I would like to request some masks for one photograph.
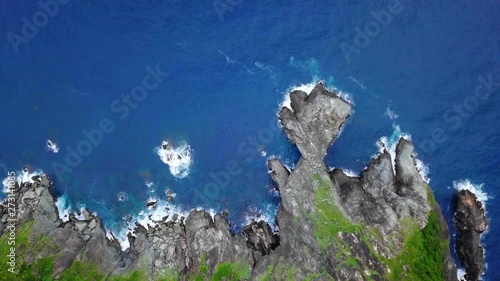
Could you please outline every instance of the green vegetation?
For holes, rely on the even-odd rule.
[[[72,263],[71,267],[62,272],[61,277],[60,275],[60,280],[65,281],[77,281],[96,280],[96,281],[100,280],[104,280],[105,276],[98,268],[95,264],[88,262],[84,262],[76,260]]]
[[[292,281],[295,280],[295,276],[297,269],[293,268],[293,266],[289,264],[289,262],[284,260],[282,257],[277,263],[277,265],[273,264],[270,264],[266,272],[260,279],[261,281],[282,280]]]
[[[0,280],[17,281],[31,280],[36,281],[50,281],[54,280],[52,276],[54,260],[54,257],[48,256],[49,257],[38,258],[37,254],[44,251],[48,246],[48,238],[42,237],[31,240],[30,235],[35,221],[27,221],[20,225],[16,226],[15,236],[14,240],[9,240],[10,232],[9,230],[0,237],[0,268]],[[10,272],[9,257],[11,247],[15,248],[15,267],[14,272]]]
[[[250,269],[248,265],[239,264],[233,263],[219,263],[217,267],[213,276],[212,281],[229,280],[244,280],[250,278]]]
[[[448,250],[448,241],[440,238],[440,226],[435,212],[431,210],[427,224],[421,231],[417,228],[406,237],[404,246],[401,252],[401,254],[387,261],[390,271],[388,278],[391,280],[444,280],[446,251]]]
[[[200,266],[197,273],[192,276],[189,280],[198,281],[203,281],[210,280],[214,281],[231,280],[250,280],[250,266],[240,263],[231,263],[227,262],[218,264],[213,275],[214,276],[210,276],[210,270],[208,266],[207,261],[206,255],[204,252],[201,257]]]
[[[317,186],[314,203],[315,211],[307,217],[313,222],[315,231],[314,234],[319,245],[326,255],[328,247],[335,249],[335,259],[339,261],[338,270],[341,266],[345,266],[359,269],[363,263],[363,261],[351,255],[350,246],[342,239],[338,237],[339,233],[353,233],[363,241],[364,241],[373,253],[374,251],[368,235],[369,230],[359,224],[354,223],[347,219],[334,203],[332,196],[332,185],[330,180],[322,179],[319,175],[315,175],[314,178]],[[366,276],[369,281],[371,276]]]
[[[362,225],[350,222],[335,205],[332,200],[332,188],[330,180],[321,179],[319,175],[315,175],[314,178],[317,184],[317,190],[315,196],[315,212],[311,215],[309,217],[315,225],[315,236],[321,249],[326,250],[328,246],[336,245],[339,246],[337,236],[339,232],[350,233],[360,233],[364,229]]]
[[[30,239],[30,234],[33,228],[33,221],[29,221],[24,223],[16,229],[16,272],[12,273],[8,271],[9,267],[7,263],[9,258],[7,256],[10,252],[10,247],[0,247],[0,281],[56,281],[53,277],[54,264],[55,256],[39,258],[34,254],[53,248],[47,237],[36,237],[36,239]],[[98,266],[88,261],[75,260],[69,268],[62,272],[58,280],[63,281],[140,281],[149,280],[146,271],[135,270],[123,276],[114,276],[106,278],[106,274],[101,271]],[[213,276],[211,278],[205,255],[203,255],[200,267],[198,272],[191,280],[203,281],[206,280],[218,281],[229,280],[250,280],[250,266],[237,263],[220,263],[217,267]],[[167,270],[154,280],[158,281],[172,281],[179,280],[178,273]],[[8,236],[3,234],[0,238],[1,245],[8,245]]]
[[[443,280],[445,271],[445,259],[449,241],[440,238],[440,226],[435,211],[430,211],[427,224],[423,229],[419,229],[417,224],[409,219],[405,219],[400,222],[403,227],[403,235],[405,243],[399,255],[390,259],[386,259],[375,252],[371,243],[370,237],[381,240],[380,234],[372,229],[368,229],[359,224],[353,223],[343,216],[342,212],[333,204],[331,194],[332,190],[331,182],[316,175],[314,178],[317,184],[317,189],[315,197],[315,212],[309,216],[315,227],[315,236],[321,249],[325,250],[329,247],[333,247],[336,252],[336,259],[341,261],[341,265],[359,268],[362,262],[355,257],[350,256],[349,245],[337,238],[339,232],[354,233],[367,245],[373,255],[387,265],[388,270],[386,278],[390,280]],[[428,193],[428,199],[432,207],[437,204],[430,188],[427,185]],[[379,274],[376,272],[370,272],[371,277]]]

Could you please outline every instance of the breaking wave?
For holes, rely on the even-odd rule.
[[[14,171],[15,173],[15,181],[20,184],[24,183],[25,182],[33,183],[32,177],[37,176],[43,175],[44,174],[42,170],[38,169],[33,171],[28,170],[30,169],[26,169],[23,171]],[[2,181],[3,191],[8,193],[9,189],[9,185],[8,187],[9,181],[9,177],[5,177]]]
[[[183,178],[189,175],[192,162],[192,158],[193,151],[189,145],[185,142],[180,145],[176,147],[167,141],[163,141],[162,145],[155,148],[155,151],[162,161],[169,166],[169,169],[172,175],[177,178]]]
[[[294,85],[285,90],[283,94],[283,99],[279,106],[279,111],[284,107],[291,109],[290,93],[296,90],[301,90],[309,95],[314,88],[318,82],[322,82],[327,90],[338,93],[337,95],[352,105],[354,105],[354,100],[351,94],[341,90],[335,86],[335,79],[330,75],[326,81],[319,78],[324,76],[321,73],[319,64],[315,58],[312,58],[306,62],[296,61],[294,57],[290,57],[290,65],[294,67],[303,69],[309,72],[312,77],[312,81],[308,83],[304,84]],[[352,110],[351,115],[355,112]]]
[[[58,211],[59,217],[63,222],[65,222],[69,221],[69,216],[72,212],[72,207],[69,201],[67,194],[63,194],[62,196],[58,197],[55,203],[56,206]]]
[[[47,150],[53,152],[53,153],[57,153],[59,152],[59,148],[57,144],[57,143],[54,142],[50,140],[47,140],[46,142],[46,146]]]
[[[256,207],[249,207],[248,212],[245,218],[245,222],[241,224],[241,228],[242,227],[251,223],[255,221],[256,222],[263,221],[268,223],[274,233],[279,233],[279,227],[276,223],[276,218],[278,214],[278,208],[273,204],[267,204],[264,209],[259,209]]]
[[[455,181],[453,183],[453,188],[458,191],[464,190],[468,190],[476,195],[477,199],[482,202],[485,207],[486,203],[490,197],[489,196],[484,190],[484,184],[476,184],[472,183],[469,179],[463,179],[465,180],[461,180]]]
[[[379,149],[379,153],[383,153],[386,149],[391,156],[393,172],[396,173],[395,168],[396,148],[399,141],[401,137],[408,141],[411,141],[411,135],[405,132],[402,132],[400,126],[396,124],[393,124],[393,130],[392,134],[388,137],[384,136],[379,139],[376,144]],[[415,165],[420,175],[425,182],[429,183],[430,181],[429,174],[429,170],[427,166],[418,158],[418,155],[415,151],[413,154],[415,161]]]

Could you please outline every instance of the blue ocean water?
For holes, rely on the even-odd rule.
[[[122,217],[139,215],[149,197],[166,200],[165,190],[176,193],[173,204],[180,209],[203,207],[217,211],[228,209],[236,229],[247,219],[260,213],[272,218],[279,198],[274,192],[264,162],[273,154],[292,166],[300,156],[278,127],[276,114],[288,88],[321,80],[349,96],[354,103],[354,113],[326,157],[328,165],[360,172],[378,150],[376,143],[382,136],[399,137],[398,128],[411,136],[420,158],[429,169],[430,184],[453,232],[453,197],[456,187],[465,185],[465,179],[488,196],[486,207],[490,225],[485,240],[487,268],[485,280],[500,280],[496,272],[500,267],[500,248],[496,247],[500,229],[497,219],[499,158],[500,76],[500,3],[496,1],[293,1],[285,3],[277,1],[145,1],[52,1],[45,19],[41,13],[44,9],[34,1],[5,0],[0,2],[0,43],[0,111],[1,137],[0,166],[6,170],[21,170],[26,165],[52,175],[57,193],[74,209],[85,206],[103,216],[107,227],[117,232],[125,227]],[[192,150],[192,161],[186,177],[175,177],[155,151],[166,138],[176,145],[188,144]],[[79,144],[89,140],[82,131],[95,132],[103,123],[110,132],[95,138],[89,152],[73,168],[67,163],[68,151],[78,149]],[[142,101],[129,103],[124,100],[153,71],[159,72]],[[60,149],[57,154],[46,150],[46,139],[56,142]],[[125,194],[124,201],[118,200],[118,194]]]

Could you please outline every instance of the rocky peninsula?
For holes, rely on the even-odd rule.
[[[8,219],[11,206],[15,208],[18,220],[15,224],[17,254],[15,274],[8,271],[8,249],[2,244],[0,280],[236,280],[457,280],[456,268],[451,258],[447,225],[429,187],[416,169],[413,144],[404,139],[400,139],[395,152],[395,160],[387,150],[375,157],[357,177],[349,176],[339,169],[328,169],[323,159],[351,112],[351,105],[319,83],[310,93],[295,91],[290,94],[291,108],[283,107],[279,114],[279,119],[290,142],[298,147],[301,157],[294,169],[289,171],[278,159],[269,159],[268,164],[269,172],[281,194],[281,205],[276,219],[280,234],[272,233],[270,225],[261,221],[245,226],[241,234],[230,233],[228,222],[222,214],[213,217],[205,211],[194,210],[185,218],[156,222],[156,226],[147,229],[137,224],[134,235],[129,235],[130,248],[123,252],[118,242],[109,240],[100,218],[87,211],[64,222],[59,218],[49,176],[34,177],[31,181],[15,183],[15,198],[12,206],[6,201],[0,208],[2,219],[0,226],[1,242],[7,243],[12,228]]]

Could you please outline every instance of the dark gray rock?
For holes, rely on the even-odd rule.
[[[248,225],[243,228],[243,233],[247,239],[246,244],[252,249],[259,252],[263,255],[269,255],[279,244],[279,236],[273,233],[271,227],[265,222],[262,221],[258,222],[254,222]]]
[[[351,107],[350,104],[333,93],[326,90],[320,82],[312,91],[309,95],[299,91],[295,91],[291,93],[291,105],[292,109],[285,107],[280,111],[279,117],[280,121],[284,128],[286,134],[292,143],[297,145],[303,157],[307,159],[322,159],[326,154],[326,150],[337,135],[341,126],[350,114]]]
[[[456,194],[455,226],[460,234],[457,245],[458,254],[465,268],[466,272],[465,279],[468,281],[473,281],[480,280],[480,276],[484,269],[484,250],[481,244],[481,234],[484,233],[487,227],[487,221],[482,203],[477,199],[476,195],[468,190],[462,190]]]

